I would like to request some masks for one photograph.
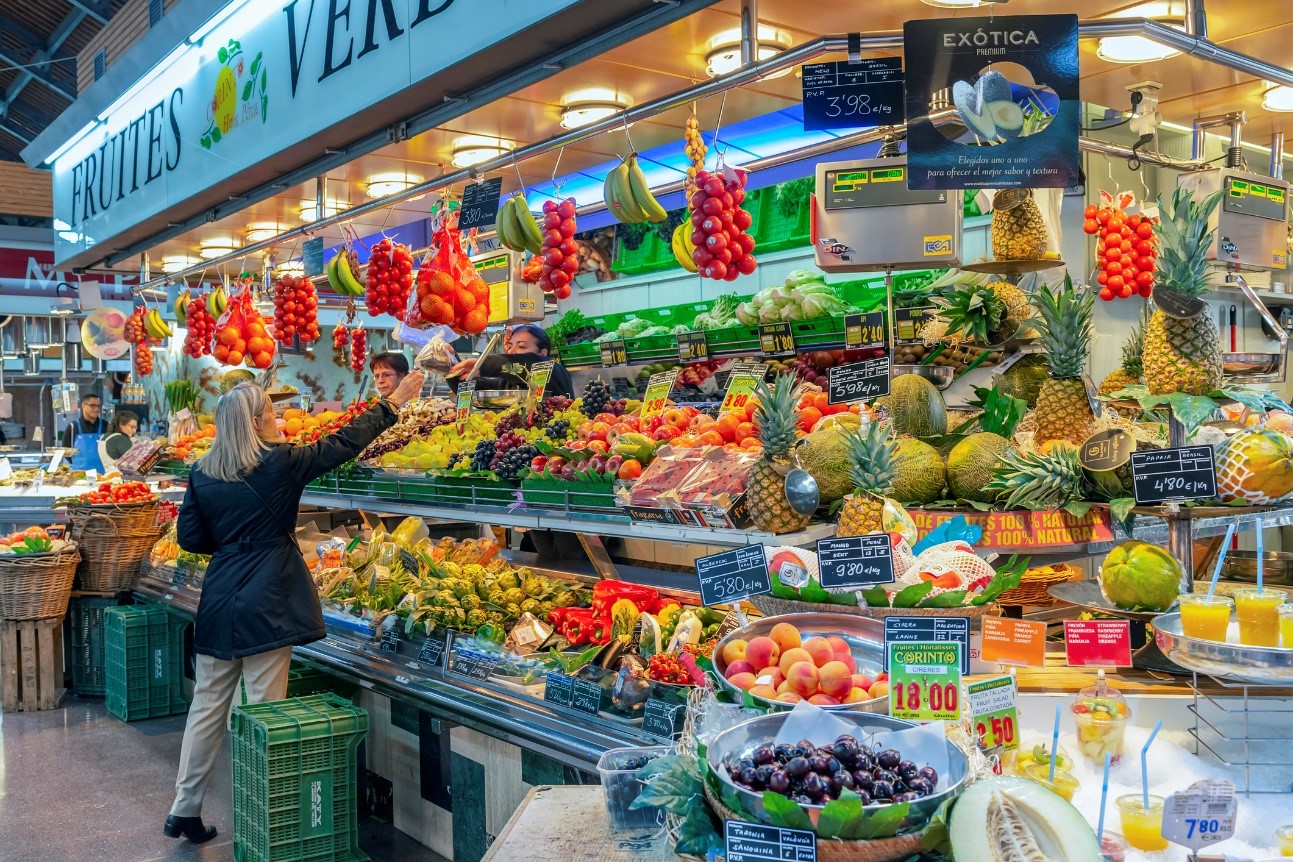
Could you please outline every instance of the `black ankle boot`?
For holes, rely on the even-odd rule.
[[[214,838],[217,833],[216,827],[209,827],[204,825],[200,816],[190,817],[183,817],[175,815],[169,815],[166,821],[164,829],[164,835],[172,838],[185,837],[194,844],[204,843]]]

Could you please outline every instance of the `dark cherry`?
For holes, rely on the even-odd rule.
[[[756,787],[757,781],[756,771],[752,766],[748,768],[741,768],[738,779],[740,783],[756,789],[761,789]]]
[[[870,771],[877,767],[873,755],[867,755],[859,754],[853,767],[854,770],[863,770]]]
[[[886,781],[891,785],[898,780],[895,774],[887,770],[878,767],[871,772],[876,781]]]
[[[755,767],[755,775],[758,782],[766,787],[774,768],[771,764],[763,764]]]
[[[811,805],[815,803],[806,795],[802,794],[793,794],[790,798],[795,802],[802,805]]]
[[[846,770],[841,770],[832,775],[830,781],[832,789],[837,795],[843,788],[854,788],[854,782],[853,775]]]
[[[825,795],[827,786],[820,775],[814,772],[811,772],[805,776],[803,781],[804,787],[804,793],[811,798],[818,799]]]
[[[871,773],[859,770],[853,773],[853,785],[855,789],[870,793],[874,786],[874,780]]]
[[[771,744],[764,744],[756,748],[752,753],[752,759],[756,765],[772,764],[776,760],[774,748]]]
[[[859,756],[874,757],[874,750],[867,744],[859,743],[858,746]]]
[[[842,734],[836,737],[835,744],[837,745],[841,743],[850,743],[856,747],[858,743],[855,737],[850,734]]]
[[[918,769],[918,776],[926,780],[930,785],[931,789],[937,785],[939,778],[937,771],[932,767],[926,766]]]
[[[870,793],[864,790],[857,790],[858,796],[860,797],[861,803],[864,806],[872,804],[873,799]]]
[[[876,758],[878,765],[887,770],[894,770],[902,760],[900,752],[894,749],[887,749],[877,753]]]
[[[799,756],[797,756],[790,759],[785,765],[785,770],[792,779],[803,779],[811,770],[809,759]]]
[[[778,793],[786,793],[790,786],[790,779],[784,769],[773,769],[768,779],[767,785],[768,789]]]
[[[753,769],[756,765],[753,759],[749,757],[743,757],[738,760],[737,765],[739,769],[744,769],[748,768]]]
[[[919,769],[915,763],[909,760],[904,760],[897,765],[896,773],[905,780],[916,777],[919,773]]]
[[[812,753],[816,750],[816,746],[810,741],[802,738],[796,745],[805,752],[805,756]]]
[[[794,746],[784,743],[774,745],[774,754],[776,759],[783,763],[794,756],[791,752]]]
[[[908,790],[922,796],[928,795],[933,789],[927,780],[917,775],[906,782]]]
[[[877,780],[870,792],[876,800],[888,800],[892,798],[894,793],[893,786],[889,781]]]
[[[853,758],[857,756],[859,752],[857,743],[851,740],[843,739],[836,742],[831,749],[834,755],[842,761],[848,758]]]
[[[820,754],[816,754],[809,758],[809,763],[812,770],[818,774],[827,775],[833,774],[837,770],[838,766],[836,761],[836,769],[831,768],[832,762],[834,758]]]
[[[902,803],[914,801],[919,798],[918,794],[910,792],[906,792],[895,795],[891,800],[895,803]]]
[[[893,788],[895,795],[907,792],[909,788],[907,784],[900,779],[893,782]]]

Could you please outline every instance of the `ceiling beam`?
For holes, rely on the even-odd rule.
[[[7,121],[0,121],[0,130],[6,133],[25,144],[31,144],[31,136],[17,129]]]
[[[47,49],[46,38],[7,15],[0,14],[0,31],[11,33],[28,46],[34,49],[29,58],[24,60],[0,49],[0,61],[15,67],[31,66],[33,62],[49,62],[42,56]],[[63,96],[70,101],[75,101],[77,95],[74,84],[70,86],[54,77],[46,66],[37,66],[24,71],[29,71],[36,80]]]
[[[108,0],[68,0],[71,6],[89,16],[100,24],[106,24],[112,15]]]
[[[73,8],[64,18],[50,38],[45,48],[33,56],[32,63],[46,62],[53,59],[66,40],[87,17],[87,13],[81,9]],[[35,79],[35,75],[31,69],[23,69],[0,100],[4,107],[0,111],[5,111],[18,97],[29,82]]]

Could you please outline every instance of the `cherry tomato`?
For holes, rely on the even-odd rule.
[[[1116,292],[1120,292],[1125,285],[1123,277],[1117,274],[1111,274],[1107,282],[1107,287]]]
[[[1119,260],[1123,257],[1123,252],[1119,246],[1111,246],[1106,248],[1103,254],[1105,260],[1110,262]]]
[[[1137,273],[1135,280],[1138,286],[1142,289],[1152,287],[1154,280],[1154,273],[1147,271],[1141,271]]]
[[[1101,289],[1099,294],[1101,299],[1105,301],[1112,301],[1114,298],[1114,294],[1107,286]]]
[[[1124,224],[1123,219],[1116,215],[1113,216],[1107,221],[1106,226],[1109,231],[1120,231]]]
[[[1152,223],[1145,221],[1136,226],[1136,233],[1139,238],[1148,240],[1154,235]]]
[[[1123,264],[1118,260],[1108,260],[1105,266],[1105,272],[1111,276],[1119,276],[1123,271]]]
[[[1089,218],[1084,221],[1083,228],[1084,232],[1092,235],[1097,233],[1099,229],[1099,225],[1096,220]]]

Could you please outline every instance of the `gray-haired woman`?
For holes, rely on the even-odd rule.
[[[177,524],[177,541],[186,552],[211,554],[195,622],[196,684],[182,743],[176,797],[163,833],[201,843],[216,836],[216,829],[202,824],[201,803],[225,733],[226,719],[241,676],[244,680],[249,703],[285,698],[292,647],[323,639],[325,632],[317,591],[293,537],[300,498],[308,482],[351,459],[395,421],[399,407],[419,393],[425,380],[419,371],[406,376],[397,389],[336,433],[305,447],[282,442],[271,402],[261,389],[251,384],[240,384],[220,398],[216,410],[216,435],[210,451],[193,466]]]

